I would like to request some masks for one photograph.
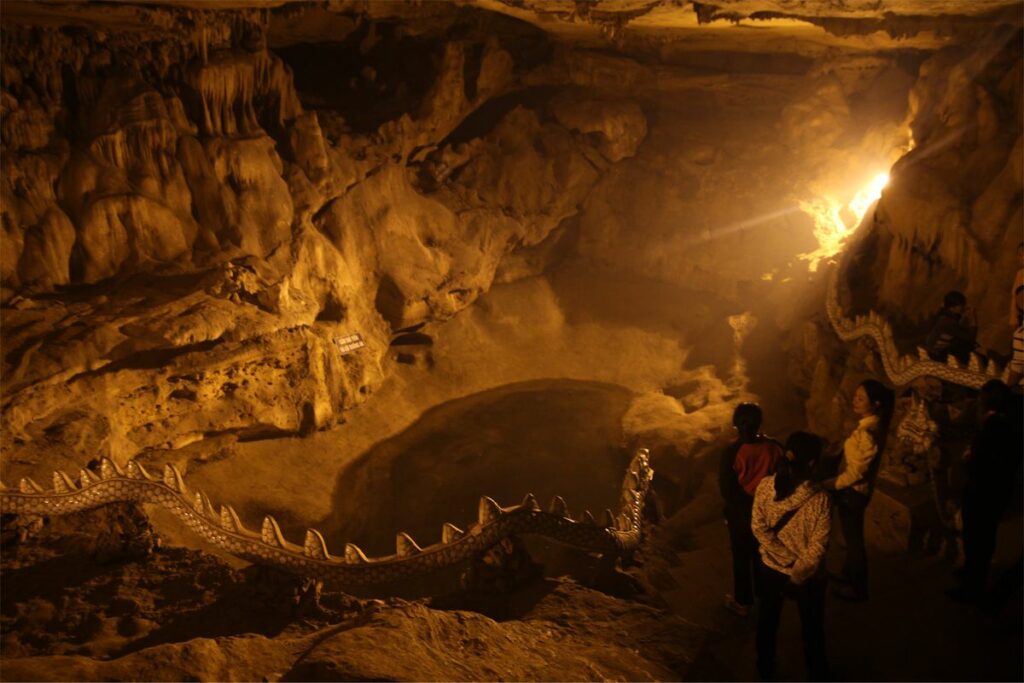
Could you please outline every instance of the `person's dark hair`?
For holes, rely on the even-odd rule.
[[[944,295],[943,302],[943,306],[946,308],[951,308],[957,306],[966,306],[967,302],[966,296],[961,292],[957,290],[951,290]]]
[[[816,464],[820,457],[822,450],[822,439],[813,433],[798,431],[790,435],[785,444],[786,456],[777,465],[775,477],[775,500],[780,501],[789,497],[800,484],[811,479]],[[791,452],[794,458],[789,458]]]
[[[762,420],[762,409],[755,403],[745,402],[738,405],[733,414],[733,424],[736,428],[739,436],[744,441],[752,439],[757,436]]]
[[[985,383],[981,388],[978,399],[979,407],[982,412],[1006,412],[1009,408],[1012,397],[1012,392],[1006,384],[998,379],[992,379]]]
[[[874,432],[877,448],[877,454],[869,466],[867,477],[870,485],[873,485],[875,477],[879,468],[886,445],[895,403],[895,393],[877,380],[868,379],[858,385],[864,389],[871,404],[872,413],[878,417],[878,424]]]

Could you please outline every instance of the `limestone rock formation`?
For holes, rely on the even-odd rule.
[[[357,134],[330,107],[320,112],[303,105],[290,67],[266,46],[271,23],[262,12],[150,11],[133,6],[109,9],[124,21],[164,23],[140,35],[64,31],[5,23],[4,57],[3,290],[7,349],[3,406],[6,446],[28,446],[67,420],[63,406],[75,404],[76,421],[94,425],[100,451],[122,458],[154,446],[176,446],[214,433],[296,433],[333,424],[343,410],[362,400],[383,378],[380,361],[392,330],[448,318],[489,288],[503,258],[514,249],[539,243],[577,211],[604,168],[634,153],[645,135],[645,117],[635,105],[614,103],[585,112],[577,105],[510,107],[498,98],[513,87],[518,67],[510,53],[491,37],[444,43],[405,112]],[[335,340],[357,332],[367,341],[364,351],[343,357]],[[43,63],[34,45],[40,41],[51,62]]]
[[[824,282],[844,248],[843,305],[851,316],[877,308],[893,321],[901,351],[912,350],[943,288],[963,288],[979,309],[983,343],[998,356],[1008,345],[1006,310],[1022,223],[1022,23],[1019,0],[698,0],[461,0],[457,2],[173,2],[51,3],[5,0],[0,25],[0,319],[3,337],[0,464],[6,482],[99,458],[178,466],[215,498],[233,503],[249,526],[271,513],[289,539],[322,527],[332,549],[357,541],[390,554],[400,528],[423,540],[488,491],[511,499],[567,481],[581,506],[602,510],[603,469],[627,447],[650,445],[669,539],[604,590],[711,612],[709,584],[677,585],[689,573],[676,542],[686,519],[717,517],[713,479],[704,476],[738,401],[760,399],[774,434],[807,427],[835,440],[850,427],[849,395],[860,380],[884,373],[870,345],[841,345],[823,312]],[[700,630],[652,607],[557,580],[537,581],[495,620],[458,603],[370,602],[330,593],[314,622],[274,613],[292,593],[256,570],[232,571],[208,555],[176,547],[103,566],[93,560],[88,518],[43,528],[43,542],[8,553],[11,529],[4,526],[3,676],[10,678],[586,678],[679,679],[694,660]],[[181,527],[155,513],[153,525],[168,546],[195,545]],[[892,176],[877,205],[857,193],[884,171]],[[104,520],[117,535],[134,513],[114,510]],[[552,554],[549,571],[591,562]],[[30,590],[35,571],[53,571],[56,583]],[[714,548],[688,548],[705,572]],[[923,470],[919,457],[903,461],[907,482]]]
[[[1014,247],[1022,238],[1022,145],[1021,42],[1019,32],[1007,31],[979,50],[945,50],[921,65],[921,77],[912,92],[910,118],[916,146],[893,167],[891,186],[884,194],[876,217],[878,301],[919,320],[941,306],[941,293],[947,289],[962,289],[978,310],[982,344],[1005,353],[1009,348],[1007,312],[1014,273],[1020,267]],[[923,282],[931,283],[931,288],[918,286]]]

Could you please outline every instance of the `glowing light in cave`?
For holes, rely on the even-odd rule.
[[[799,255],[800,259],[809,261],[809,271],[815,272],[821,260],[831,257],[840,252],[847,238],[860,223],[870,206],[880,198],[882,190],[889,183],[889,174],[880,172],[868,183],[854,194],[852,198],[844,204],[832,197],[826,196],[799,203],[801,210],[811,216],[814,221],[813,233],[819,244],[819,248],[811,252]]]
[[[880,173],[873,178],[867,185],[857,192],[853,199],[848,203],[848,207],[855,215],[856,219],[851,227],[857,227],[870,206],[880,198],[882,190],[886,187],[890,179],[888,173]]]

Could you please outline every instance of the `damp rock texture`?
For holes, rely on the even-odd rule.
[[[978,312],[981,344],[1004,352],[1009,349],[1009,303],[1014,275],[1021,265],[1015,246],[1023,238],[1022,191],[1024,187],[1022,133],[1022,48],[1020,32],[1008,30],[978,49],[944,49],[924,62],[910,98],[910,118],[915,146],[892,169],[893,181],[880,202],[874,226],[878,241],[875,253],[879,302],[919,319],[941,306],[941,295],[948,289],[961,289]],[[919,281],[931,283],[931,289],[918,286]]]
[[[303,12],[222,11],[124,6],[72,13],[62,28],[40,20],[30,3],[5,14],[3,49],[2,289],[5,335],[3,419],[5,448],[57,446],[123,458],[151,447],[176,447],[220,432],[256,436],[305,433],[330,426],[377,387],[386,374],[380,363],[394,330],[454,316],[489,288],[507,254],[542,242],[575,214],[605,169],[634,154],[646,135],[646,119],[638,105],[623,97],[591,107],[580,101],[524,103],[512,96],[534,56],[514,56],[509,47],[544,51],[543,35],[521,28],[500,40],[440,6],[428,12],[422,34],[368,17],[337,15],[336,43],[296,43],[270,49],[267,39],[303,30]],[[359,333],[366,347],[346,354],[342,338]],[[544,268],[543,260],[512,269],[512,279]],[[361,27],[344,35],[352,17]],[[105,30],[106,23],[139,30]]]
[[[847,265],[840,297],[851,315],[877,309],[893,323],[901,350],[912,351],[944,288],[962,288],[978,309],[982,344],[999,354],[1009,350],[1008,299],[1021,232],[1022,26],[1019,0],[709,0],[700,2],[501,0],[450,2],[183,2],[51,3],[5,0],[0,25],[0,473],[7,482],[85,467],[97,457],[175,466],[250,523],[272,513],[292,540],[319,524],[334,549],[356,541],[386,548],[403,528],[430,543],[443,521],[471,519],[481,493],[514,504],[526,493],[570,495],[572,506],[599,509],[606,473],[616,496],[622,449],[650,446],[662,513],[717,520],[718,511],[687,509],[698,492],[713,489],[712,462],[737,401],[762,400],[773,432],[807,427],[835,440],[850,428],[849,396],[860,380],[883,373],[871,348],[840,344],[823,314],[824,288],[839,248]],[[3,533],[0,627],[4,680],[679,679],[691,671],[720,591],[673,579],[666,566],[720,573],[704,540],[674,539],[659,551],[660,576],[633,567],[606,592],[550,575],[481,606],[462,593],[446,600],[369,601],[326,590],[316,610],[294,582],[220,556],[155,511],[116,508],[62,521],[21,520]],[[886,171],[892,177],[879,202],[852,203],[869,179]],[[544,559],[550,574],[598,561],[559,551]],[[685,622],[655,606],[676,588],[676,613],[702,618]]]
[[[819,245],[806,207],[833,195],[844,203],[869,176],[901,158],[877,215],[877,300],[909,318],[930,307],[933,278],[962,286],[980,302],[987,338],[995,340],[998,286],[982,282],[981,273],[1013,274],[1007,244],[1020,222],[1019,20],[1007,1],[925,3],[890,11],[874,2],[819,10],[788,2],[640,3],[508,3],[473,2],[217,8],[126,3],[69,7],[9,2],[3,21],[0,297],[4,318],[2,437],[5,454],[20,450],[30,462],[49,449],[119,458],[226,434],[249,438],[307,434],[339,423],[343,413],[371,396],[394,368],[385,354],[395,332],[451,319],[495,285],[536,276],[566,258],[720,297],[737,310],[749,309],[764,281],[788,280]],[[361,335],[361,349],[344,344],[353,333]]]

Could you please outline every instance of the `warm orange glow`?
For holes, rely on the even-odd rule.
[[[854,214],[856,219],[851,229],[857,227],[870,206],[880,198],[882,190],[886,187],[890,179],[888,173],[880,173],[873,178],[869,183],[855,194],[854,198],[850,200],[848,207]]]
[[[860,223],[870,206],[880,198],[882,190],[889,183],[889,175],[883,172],[878,174],[867,184],[859,190],[844,204],[832,197],[826,196],[807,201],[800,201],[800,208],[814,219],[814,235],[820,247],[812,252],[799,255],[800,259],[809,261],[809,271],[816,272],[819,262],[840,252],[847,238]]]

